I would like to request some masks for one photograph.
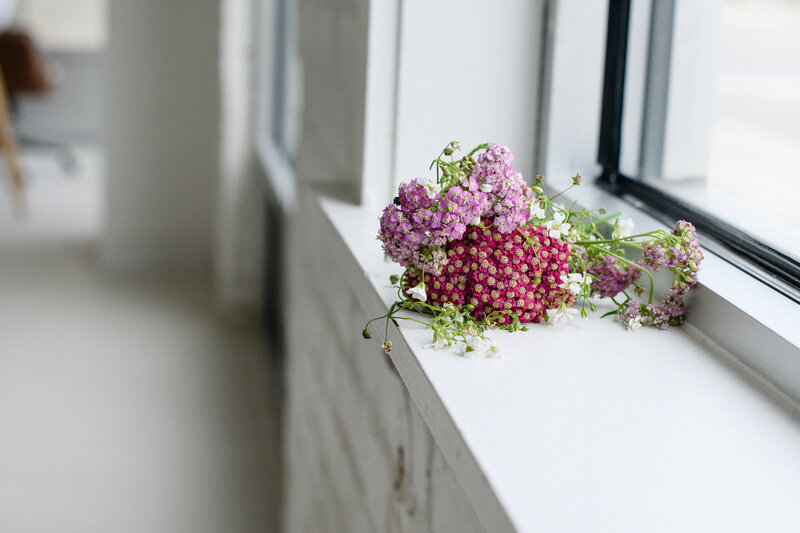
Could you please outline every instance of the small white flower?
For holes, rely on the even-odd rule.
[[[440,193],[441,189],[440,185],[430,178],[427,178],[423,184],[428,198],[433,199]]]
[[[545,223],[545,227],[549,232],[550,237],[555,239],[560,238],[564,235],[568,234],[572,225],[563,221],[566,219],[565,214],[560,212],[556,212],[552,220]]]
[[[579,240],[580,239],[580,235],[576,228],[572,227],[569,232],[564,238],[564,240],[569,241],[567,242],[573,243]]]
[[[478,335],[467,335],[464,341],[458,343],[456,349],[458,354],[468,358],[480,356],[496,358],[500,356],[500,350],[498,345],[493,341],[485,339]]]
[[[642,327],[642,316],[637,316],[632,318],[626,323],[627,331],[631,332],[635,332]]]
[[[466,351],[471,351],[477,354],[484,352],[487,348],[487,341],[479,336],[473,335],[468,335],[465,340],[466,346]]]
[[[574,318],[573,315],[577,314],[578,310],[567,306],[563,304],[555,309],[547,309],[547,324],[555,324],[564,319],[570,319]]]
[[[581,293],[586,279],[584,275],[579,273],[574,273],[564,276],[563,274],[561,277],[562,282],[559,287],[569,290],[573,295],[577,295]]]
[[[494,341],[489,341],[489,346],[485,355],[490,358],[497,358],[501,357],[501,352],[499,346]]]
[[[419,284],[412,288],[408,289],[408,292],[412,299],[415,299],[422,302],[427,302],[427,296],[424,283],[420,282]]]
[[[489,193],[493,191],[492,185],[485,183],[484,183],[479,186],[480,191],[485,193]]]
[[[614,239],[621,239],[626,238],[633,235],[634,223],[631,218],[619,220],[617,226],[614,231],[612,235]]]
[[[535,201],[531,201],[530,210],[529,210],[531,218],[539,219],[543,219],[545,216],[545,211],[538,201],[533,200]]]
[[[425,348],[439,350],[443,349],[449,345],[448,341],[445,338],[434,335],[434,342],[425,346]]]
[[[474,225],[479,225],[481,222],[480,216],[476,215],[469,220],[469,224]]]

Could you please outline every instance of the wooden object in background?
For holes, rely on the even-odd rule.
[[[0,149],[8,170],[8,174],[12,191],[16,200],[21,202],[24,194],[24,183],[22,179],[22,174],[19,162],[19,153],[13,127],[13,122],[9,107],[8,95],[3,77],[0,74]]]

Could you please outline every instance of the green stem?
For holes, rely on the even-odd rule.
[[[568,191],[574,187],[575,185],[573,184],[568,187],[555,195],[549,198],[549,202],[552,203],[553,199],[554,200]]]
[[[618,239],[594,240],[581,241],[577,241],[573,244],[585,245],[600,244],[609,244],[622,243],[636,238],[645,237],[651,237],[663,232],[663,230],[655,230],[655,231],[633,235],[626,237]]]

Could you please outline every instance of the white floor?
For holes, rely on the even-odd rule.
[[[90,151],[81,155],[81,173],[68,179],[54,171],[41,172],[31,182],[29,219],[20,225],[11,218],[7,194],[0,195],[0,349],[0,532],[231,532],[270,531],[275,525],[278,480],[277,413],[270,362],[257,327],[228,325],[214,314],[209,284],[201,278],[166,278],[132,281],[105,278],[96,266],[94,245],[100,220],[97,185],[99,158]]]

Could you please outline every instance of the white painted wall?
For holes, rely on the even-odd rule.
[[[555,5],[552,34],[554,41],[550,44],[551,66],[550,78],[547,83],[546,131],[542,137],[540,170],[550,182],[564,181],[579,172],[586,178],[598,175],[597,153],[603,78],[603,60],[605,56],[606,30],[608,1],[588,2],[580,0],[558,0]]]
[[[403,2],[398,97],[395,181],[399,183],[424,174],[430,162],[448,142],[459,139],[466,150],[486,141],[507,145],[516,155],[515,167],[527,177],[532,177],[535,127],[538,92],[538,78],[542,1],[497,0],[490,3],[481,0],[466,0],[456,3],[444,0],[407,0]]]
[[[102,247],[102,259],[111,271],[138,272],[157,269],[171,269],[209,271],[212,263],[214,226],[219,171],[220,107],[219,66],[220,0],[136,0],[111,0],[109,7],[109,37],[107,55],[107,181],[106,230]]]
[[[18,3],[17,22],[20,26],[31,32],[39,45],[46,50],[94,51],[101,50],[107,43],[107,5],[109,0],[26,0],[19,2],[15,0],[2,2],[0,12]]]
[[[371,3],[367,0],[306,0],[299,3],[299,48],[304,68],[303,81],[303,114],[298,155],[296,159],[297,180],[345,184],[357,189],[362,170],[364,134],[364,107],[368,8]]]
[[[262,276],[263,243],[263,196],[254,149],[259,85],[255,79],[255,39],[257,6],[252,0],[220,0],[221,18],[219,58],[221,97],[220,142],[220,175],[218,189],[218,207],[216,215],[214,269],[218,300],[223,310],[230,312],[255,309],[260,305]]]

